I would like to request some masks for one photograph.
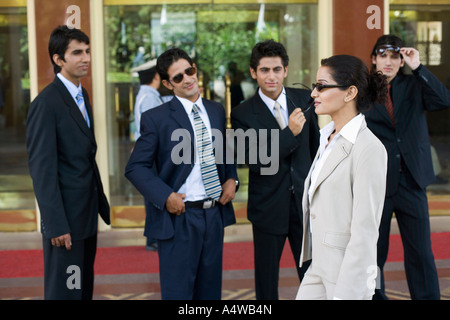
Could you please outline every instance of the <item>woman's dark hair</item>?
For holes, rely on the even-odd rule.
[[[181,49],[177,48],[171,48],[162,53],[157,59],[156,69],[160,76],[162,81],[163,80],[169,81],[168,69],[172,64],[180,59],[184,59],[188,61],[191,66],[193,65],[193,61],[185,51]]]
[[[321,61],[321,65],[330,68],[331,75],[338,85],[342,85],[347,87],[354,86],[358,89],[358,93],[356,99],[357,108],[359,112],[367,111],[375,102],[382,103],[386,101],[388,90],[387,77],[380,72],[369,72],[368,68],[362,60],[356,57],[349,55],[336,55]],[[347,88],[338,88],[344,90]]]
[[[51,35],[49,40],[48,49],[50,57],[54,70],[55,74],[60,73],[61,69],[53,60],[53,55],[58,54],[61,59],[65,62],[65,52],[66,52],[70,42],[73,40],[77,40],[77,41],[82,43],[89,44],[89,37],[85,33],[78,29],[74,28],[70,28],[65,25],[61,25],[54,29]]]
[[[276,42],[273,40],[267,40],[262,42],[257,43],[252,50],[250,62],[250,67],[256,71],[258,66],[261,59],[267,57],[281,57],[282,61],[284,67],[287,67],[289,62],[289,57],[284,46],[280,43]]]
[[[371,57],[376,56],[374,57],[378,56],[376,51],[378,47],[385,45],[389,45],[395,47],[400,47],[400,48],[404,47],[404,44],[402,40],[398,37],[394,35],[383,35],[378,38],[377,41],[374,46],[371,53]],[[372,63],[372,71],[376,71],[376,65]],[[403,74],[403,67],[401,67],[399,71],[399,74]]]

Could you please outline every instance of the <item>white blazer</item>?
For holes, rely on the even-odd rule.
[[[370,299],[374,291],[369,282],[374,279],[373,273],[377,265],[377,251],[378,229],[381,218],[385,196],[387,165],[387,153],[384,146],[368,128],[365,120],[363,119],[354,145],[342,136],[337,138],[336,143],[324,164],[319,174],[309,202],[308,191],[311,181],[311,173],[318,159],[318,152],[306,179],[303,197],[303,237],[300,267],[304,261],[313,259],[309,270],[314,274],[325,279],[335,285],[335,290],[333,296],[343,299]]]

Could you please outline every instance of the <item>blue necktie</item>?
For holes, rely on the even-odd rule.
[[[194,117],[194,122],[196,139],[201,169],[202,178],[207,195],[217,201],[220,197],[222,190],[218,174],[212,147],[212,143],[208,133],[207,129],[198,112],[198,107],[195,103],[192,110]]]
[[[80,110],[88,126],[89,127],[90,127],[90,123],[89,119],[85,105],[84,100],[84,98],[81,91],[79,91],[76,97],[77,103]]]

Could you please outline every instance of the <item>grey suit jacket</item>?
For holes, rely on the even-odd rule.
[[[308,193],[311,181],[311,173],[318,159],[318,152],[306,179],[302,203],[304,215],[303,227],[304,225],[302,252],[299,265],[312,258],[311,271],[331,282],[336,284],[334,296],[344,299],[366,299],[372,297],[373,291],[367,284],[377,265],[377,250],[378,230],[383,208],[386,184],[387,160],[387,154],[383,145],[368,128],[364,119],[354,145],[340,135],[319,174],[312,195],[310,204]]]

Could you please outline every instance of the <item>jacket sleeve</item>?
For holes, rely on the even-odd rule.
[[[157,128],[153,118],[146,113],[144,113],[141,119],[141,137],[137,140],[131,155],[125,169],[125,175],[129,181],[133,184],[144,197],[147,200],[153,203],[158,209],[163,210],[167,199],[174,190],[164,182],[161,178],[156,175],[154,170],[152,169],[155,163],[155,159],[158,149],[158,135]]]
[[[41,219],[41,231],[46,238],[52,238],[71,232],[70,227],[66,215],[59,184],[58,171],[58,150],[57,137],[56,116],[53,108],[42,99],[37,99],[31,104],[27,119],[26,136],[30,175],[33,181],[34,190],[40,211]]]
[[[424,108],[429,111],[434,111],[439,110],[450,107],[450,92],[440,80],[434,75],[424,66],[421,64],[417,69],[412,72],[421,85],[422,91],[422,96]]]

